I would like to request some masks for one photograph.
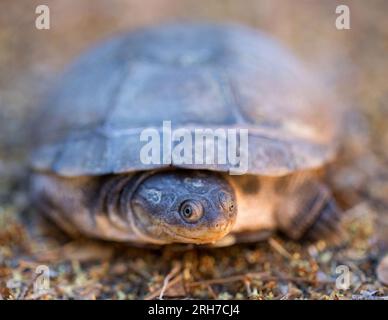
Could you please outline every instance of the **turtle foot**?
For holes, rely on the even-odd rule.
[[[277,217],[279,229],[289,237],[294,240],[304,240],[315,241],[321,239],[337,239],[340,235],[340,229],[341,211],[337,205],[329,190],[326,186],[314,181],[303,185],[288,197],[280,207]]]

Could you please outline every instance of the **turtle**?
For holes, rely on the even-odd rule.
[[[258,241],[279,232],[293,240],[320,239],[337,233],[342,212],[326,182],[327,167],[337,158],[341,135],[340,117],[337,107],[315,75],[288,49],[263,32],[246,26],[224,23],[184,22],[146,27],[112,36],[86,51],[68,67],[42,104],[32,136],[35,144],[31,156],[31,198],[37,209],[70,235],[141,245],[164,245],[174,243],[201,245],[218,245]],[[160,162],[144,163],[139,155],[144,145],[141,134],[150,128],[161,134],[164,121],[169,121],[174,130],[185,129],[192,135],[196,129],[233,129],[247,133],[247,170],[241,174],[235,173],[235,163],[193,163],[171,159]],[[241,144],[241,133],[237,140]]]

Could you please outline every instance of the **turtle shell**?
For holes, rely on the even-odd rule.
[[[184,128],[194,132],[195,128],[248,129],[248,173],[272,176],[279,176],[298,170],[319,167],[336,155],[337,116],[333,105],[301,63],[286,50],[264,34],[245,27],[232,25],[194,24],[170,24],[119,35],[91,49],[70,67],[49,97],[39,118],[35,136],[39,143],[32,157],[32,167],[37,170],[50,171],[63,176],[95,175],[157,169],[169,166],[184,168],[226,171],[232,169],[232,164],[183,164],[172,161],[161,164],[143,164],[139,156],[142,146],[140,135],[145,128],[154,128],[161,132],[163,121],[170,120],[174,129]]]

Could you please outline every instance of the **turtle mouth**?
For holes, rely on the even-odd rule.
[[[179,243],[202,244],[207,244],[216,242],[228,234],[232,228],[234,223],[231,221],[223,223],[217,223],[215,227],[200,227],[199,225],[197,230],[190,230],[188,226],[184,225],[177,227],[172,226],[161,219],[155,219],[149,220],[149,218],[146,214],[142,214],[136,210],[134,214],[136,218],[136,222],[134,228],[139,233],[146,237],[148,241],[161,244],[162,243],[168,244],[169,243]],[[149,226],[153,226],[150,231]]]
[[[206,244],[213,243],[219,240],[227,235],[230,231],[232,227],[233,223],[229,222],[220,227],[212,229],[208,229],[204,230],[202,234],[197,236],[189,235],[183,233],[193,233],[193,231],[189,231],[185,232],[185,230],[181,231],[177,231],[166,223],[161,222],[160,225],[165,233],[171,238],[171,242],[189,243],[196,244]]]

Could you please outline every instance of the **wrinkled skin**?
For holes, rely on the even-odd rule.
[[[138,243],[166,244],[175,242],[200,244],[207,243],[213,243],[222,238],[231,231],[236,219],[237,209],[234,192],[229,183],[223,176],[217,173],[208,171],[167,170],[158,172],[142,172],[130,175],[111,175],[104,177],[91,177],[65,178],[47,174],[35,174],[32,178],[33,197],[36,204],[46,215],[71,234],[76,235],[77,233],[110,240]]]

